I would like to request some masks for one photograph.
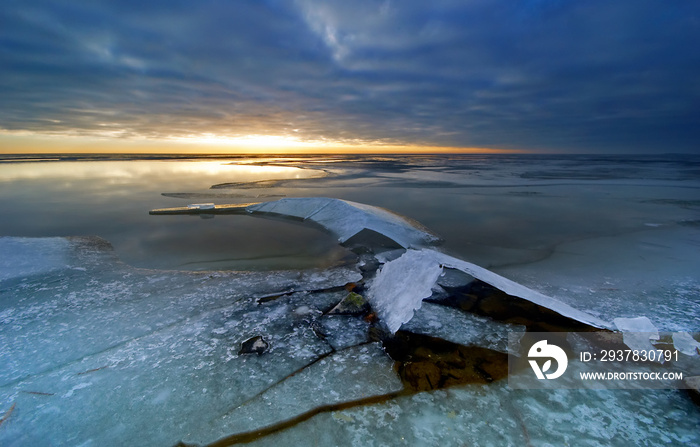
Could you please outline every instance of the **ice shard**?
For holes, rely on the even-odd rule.
[[[686,355],[693,356],[699,355],[700,349],[700,343],[693,338],[692,335],[686,332],[677,332],[672,334],[672,338],[675,348],[681,352]]]
[[[614,318],[614,324],[619,330],[623,332],[623,343],[633,350],[646,351],[652,351],[656,349],[654,345],[652,345],[651,340],[657,341],[660,337],[659,332],[655,325],[646,317],[637,317],[633,318]]]
[[[395,333],[401,326],[412,318],[415,310],[421,307],[422,300],[432,295],[432,287],[442,272],[442,267],[434,259],[432,252],[426,251],[408,250],[404,255],[395,260],[386,263],[371,284],[370,288],[369,300],[373,308],[391,332]]]
[[[432,287],[438,279],[444,267],[456,269],[468,274],[510,295],[518,297],[554,311],[561,315],[591,326],[602,328],[612,328],[611,324],[559,301],[523,286],[484,268],[431,249],[409,250],[399,258],[385,264],[370,285],[368,298],[373,307],[391,332],[396,332],[402,325],[411,319],[415,310],[421,307],[422,300],[430,296]]]

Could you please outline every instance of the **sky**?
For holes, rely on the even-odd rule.
[[[96,0],[72,1],[4,0],[0,13],[0,152],[148,152],[423,151],[507,151],[573,153],[700,153],[700,3],[696,0],[433,0],[429,1],[203,0]]]

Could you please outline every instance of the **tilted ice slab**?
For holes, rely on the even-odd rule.
[[[359,203],[337,199],[319,197],[321,198],[289,198],[248,206],[245,210],[253,215],[271,215],[297,219],[316,223],[338,238],[339,243],[347,242],[353,237],[365,232],[371,237],[372,233],[377,233],[392,240],[404,248],[423,247],[439,243],[440,239],[416,222],[381,208]]]
[[[401,257],[385,264],[370,285],[368,299],[389,330],[393,333],[412,318],[415,310],[421,307],[422,300],[432,295],[432,287],[437,281],[444,267],[460,270],[510,295],[518,297],[554,311],[564,316],[597,328],[612,328],[611,324],[559,301],[535,291],[479,266],[431,249],[408,250]]]

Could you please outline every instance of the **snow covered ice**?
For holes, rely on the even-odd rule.
[[[75,239],[68,241],[68,263],[45,274],[12,278],[2,282],[1,345],[0,402],[16,402],[16,409],[0,431],[2,445],[43,445],[47,439],[61,445],[92,443],[103,445],[172,445],[187,436],[194,441],[211,440],[221,417],[290,375],[332,353],[333,347],[313,333],[313,321],[343,298],[347,292],[322,292],[361,278],[353,268],[340,268],[326,272],[232,273],[205,274],[138,270],[119,263],[101,240]],[[242,342],[259,333],[270,343],[269,352],[260,357],[237,354]],[[376,370],[389,359],[368,362],[359,357],[357,367],[375,368],[366,380],[377,379]],[[377,392],[392,391],[398,380],[389,369],[386,387],[377,383]],[[274,300],[262,301],[258,297],[296,289]],[[331,396],[334,403],[350,398],[341,393]],[[222,422],[218,424],[220,436],[229,434]],[[361,388],[365,396],[372,393],[368,385]],[[41,245],[42,239],[28,241],[32,246]],[[55,240],[47,240],[48,248],[57,246]],[[374,355],[367,344],[365,357]],[[332,371],[328,372],[328,383],[333,383]]]
[[[93,238],[65,239],[6,239],[5,244],[29,246],[14,253],[26,260],[31,254],[58,251],[65,263],[52,262],[51,269],[22,271],[2,281],[2,364],[0,400],[16,406],[0,431],[2,445],[37,445],[49,440],[57,445],[173,445],[179,441],[202,444],[282,423],[296,415],[301,417],[299,425],[257,441],[263,445],[300,443],[303,430],[324,423],[326,428],[313,428],[314,436],[323,444],[366,445],[366,435],[381,445],[400,433],[406,442],[454,445],[468,438],[477,443],[497,442],[519,444],[526,437],[545,439],[550,428],[546,420],[526,416],[538,408],[539,400],[522,393],[511,394],[503,384],[486,387],[474,386],[401,397],[402,386],[389,359],[377,343],[367,343],[367,324],[355,316],[324,315],[348,294],[340,286],[360,279],[359,271],[344,266],[328,272],[231,273],[185,273],[134,269],[119,262],[104,241]],[[630,439],[697,440],[698,432],[693,430],[698,409],[668,391],[651,394],[669,405],[651,426],[644,423],[648,409],[636,400],[609,396],[619,414],[603,432],[599,423],[579,428],[603,446]],[[401,329],[440,337],[464,345],[482,346],[502,351],[509,326],[431,303],[426,303]],[[581,393],[557,391],[556,405],[569,406],[593,417],[605,417],[605,407],[592,406]],[[263,356],[238,354],[241,343],[255,335],[263,335],[271,347]],[[608,432],[632,423],[641,434],[610,438]],[[374,397],[387,397],[368,406],[340,405]],[[562,427],[558,435],[562,441],[573,440],[574,432]],[[476,414],[463,410],[474,406],[493,409]],[[320,338],[313,328],[320,327],[331,336]],[[677,419],[672,412],[696,415]],[[319,407],[333,410],[312,413]]]

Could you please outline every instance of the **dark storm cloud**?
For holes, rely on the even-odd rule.
[[[516,2],[501,0],[445,1],[267,1],[121,1],[61,2],[7,1],[0,13],[0,128],[51,133],[95,134],[157,138],[207,133],[235,136],[256,133],[287,134],[332,140],[582,151],[697,151],[700,116],[700,52],[700,5],[693,1],[587,1],[545,0]]]

